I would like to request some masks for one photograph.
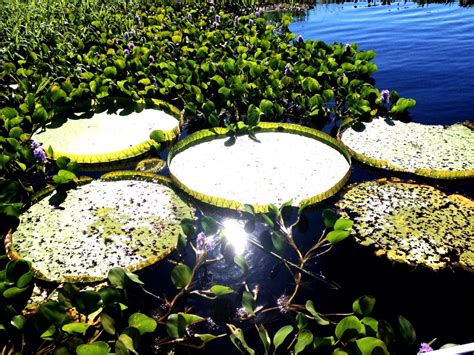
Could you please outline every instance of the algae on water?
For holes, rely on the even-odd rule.
[[[357,184],[347,189],[343,194],[338,206],[343,216],[348,216],[354,220],[353,230],[356,241],[363,245],[371,245],[381,254],[385,254],[390,260],[403,262],[413,265],[424,265],[435,270],[452,266],[457,266],[474,271],[474,204],[472,200],[459,195],[448,195],[431,186],[395,181],[380,180]]]

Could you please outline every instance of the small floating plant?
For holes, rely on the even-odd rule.
[[[356,159],[373,166],[395,171],[410,172],[415,174],[434,178],[445,179],[467,178],[474,177],[474,132],[471,123],[461,123],[446,127],[439,125],[425,125],[411,122],[405,123],[395,120],[378,118],[366,123],[358,122],[348,128],[342,130],[339,136],[341,142],[345,145],[352,155]]]
[[[297,125],[280,123],[260,123],[256,129],[242,129],[236,133],[226,128],[217,128],[199,131],[179,142],[171,149],[168,163],[172,177],[181,188],[193,196],[205,202],[222,207],[237,209],[244,209],[245,204],[253,205],[257,211],[265,211],[270,204],[280,205],[291,200],[294,206],[319,202],[337,192],[349,178],[351,162],[347,152],[331,137],[318,131]]]
[[[170,180],[156,175],[129,171],[106,174],[101,178],[69,191],[65,200],[58,208],[49,203],[49,198],[45,197],[34,204],[20,217],[20,224],[16,231],[10,232],[5,241],[6,247],[10,257],[31,260],[38,277],[45,280],[59,282],[89,282],[105,279],[109,270],[114,267],[121,267],[134,271],[155,263],[165,257],[175,248],[181,228],[180,223],[183,218],[193,218],[193,209],[178,196],[170,186]]]
[[[377,251],[377,255],[386,255],[390,260],[406,263],[415,266],[423,265],[434,270],[438,270],[449,267],[459,267],[474,271],[474,201],[460,195],[448,195],[432,186],[394,180],[383,179],[356,184],[347,188],[338,204],[343,216],[350,216],[354,221],[353,231],[356,241],[365,246],[373,246]]]

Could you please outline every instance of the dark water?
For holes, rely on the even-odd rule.
[[[390,5],[369,5],[365,2],[347,2],[340,4],[319,4],[308,12],[307,21],[296,22],[289,28],[305,38],[323,40],[327,42],[358,43],[361,50],[376,50],[377,56],[374,61],[378,66],[378,70],[374,75],[378,89],[396,89],[401,96],[414,98],[418,103],[412,112],[413,121],[417,122],[439,124],[449,124],[461,121],[474,119],[474,73],[473,69],[474,57],[474,7],[460,7],[458,3],[421,5],[410,2],[394,2]]]

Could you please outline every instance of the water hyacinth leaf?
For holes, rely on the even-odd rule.
[[[338,219],[339,217],[336,212],[331,209],[324,209],[322,213],[323,221],[326,228],[333,228],[333,227],[335,223]]]
[[[173,269],[170,274],[171,278],[172,281],[176,288],[180,289],[185,287],[191,282],[192,278],[192,270],[186,265],[182,263],[178,263]]]
[[[273,338],[273,344],[275,348],[275,352],[277,350],[280,345],[282,345],[285,340],[288,336],[293,330],[293,326],[291,325],[286,325],[279,329],[275,334]]]
[[[254,104],[250,105],[248,109],[246,118],[245,123],[250,126],[257,126],[260,121],[260,112],[261,112]]]
[[[28,286],[31,282],[34,276],[34,272],[32,272],[30,271],[20,276],[17,281],[16,286],[19,288],[24,288]]]
[[[125,354],[129,355],[128,354],[132,353],[134,354],[138,354],[134,347],[134,343],[132,338],[126,334],[121,333],[123,334],[120,334],[119,338],[116,343],[116,351],[118,355]]]
[[[192,337],[197,338],[204,343],[204,344],[216,339],[220,337],[217,336],[212,334],[207,333],[203,334],[200,334],[196,333],[192,335],[194,336]]]
[[[53,324],[51,324],[47,330],[43,332],[40,336],[41,339],[51,341],[55,340],[55,335],[57,332],[57,327]]]
[[[139,278],[138,275],[135,274],[129,271],[125,270],[125,274],[129,281],[130,281],[139,285],[144,285],[144,281],[143,283]]]
[[[74,300],[75,305],[78,311],[83,314],[88,315],[98,310],[102,305],[102,299],[99,293],[95,291],[82,291],[77,294]]]
[[[344,230],[349,231],[352,229],[353,221],[347,218],[340,218],[335,222],[334,226],[334,230]]]
[[[182,315],[178,314],[170,314],[166,322],[166,330],[169,336],[173,338],[179,338],[183,337],[186,331],[186,321]]]
[[[181,254],[185,251],[187,243],[187,238],[185,234],[181,233],[180,232],[178,239],[176,247],[177,251]]]
[[[328,325],[331,323],[330,322],[321,316],[315,309],[313,301],[309,300],[305,303],[305,307],[312,316],[316,322],[320,325]]]
[[[211,236],[217,233],[218,231],[218,225],[217,221],[213,218],[209,216],[203,216],[201,219],[201,227],[206,235]]]
[[[205,318],[199,316],[194,314],[179,312],[178,314],[182,316],[185,320],[187,326],[200,322],[205,321]]]
[[[16,315],[12,317],[11,321],[11,325],[12,325],[19,330],[22,330],[24,327],[27,321],[25,317],[21,315]]]
[[[186,236],[192,238],[196,233],[196,223],[194,219],[186,218],[185,218],[181,221],[181,225],[180,223],[183,232]]]
[[[100,318],[101,324],[105,331],[107,333],[111,335],[115,335],[116,333],[115,319],[106,313],[102,312],[100,316]]]
[[[281,252],[284,250],[287,243],[286,236],[281,233],[277,231],[271,233],[271,237],[272,243],[274,247],[277,251]]]
[[[62,169],[60,170],[59,170],[57,174],[53,176],[53,181],[57,184],[67,184],[73,180],[78,178],[77,177],[73,172],[66,170]]]
[[[241,353],[245,355],[246,354],[254,355],[255,351],[248,345],[245,339],[243,330],[239,328],[238,328],[231,324],[227,324],[228,327],[231,332],[230,339],[231,341],[234,345]]]
[[[60,169],[66,169],[71,160],[69,157],[61,156],[56,161],[56,166]]]
[[[301,352],[313,343],[313,339],[314,337],[311,331],[307,329],[303,329],[301,330],[300,330],[297,336],[297,341],[294,348],[295,354],[297,354]]]
[[[353,302],[352,308],[355,314],[363,316],[369,316],[372,312],[375,305],[376,300],[375,297],[368,295],[363,295]]]
[[[340,230],[336,230],[329,232],[325,238],[328,241],[333,245],[338,243],[349,237],[351,232],[350,231]]]
[[[340,320],[336,326],[335,333],[336,337],[342,341],[347,342],[351,342],[355,340],[358,336],[360,334],[364,331],[364,327],[360,321],[356,316],[348,316]]]
[[[65,313],[66,309],[63,305],[58,302],[54,301],[48,301],[48,302],[41,304],[38,310],[38,315],[42,318],[46,320],[59,326],[61,326],[65,323],[68,318]]]
[[[71,322],[73,323],[69,323],[62,326],[62,330],[67,333],[70,334],[75,334],[73,333],[80,334],[84,334],[89,327],[90,325],[87,323],[81,323]]]
[[[227,286],[219,285],[213,285],[210,289],[210,290],[214,295],[218,297],[228,294],[234,293],[234,290],[231,288]]]
[[[364,337],[356,340],[356,345],[361,355],[388,355],[389,353],[386,346],[384,342],[374,337]]]
[[[334,345],[335,344],[335,340],[333,336],[328,336],[330,337],[315,337],[313,346],[314,346],[315,351],[316,350],[320,348],[328,348]]]
[[[109,345],[105,342],[104,341],[100,341],[98,342],[94,342],[89,344],[85,344],[79,345],[76,349],[77,355],[106,355],[110,353],[110,349]]]
[[[10,287],[3,292],[3,297],[7,298],[8,299],[12,299],[18,297],[23,294],[29,289],[27,288],[22,288],[14,287]]]
[[[234,263],[239,266],[242,271],[244,275],[247,275],[249,270],[249,268],[245,258],[243,255],[238,255],[234,257]]]
[[[308,323],[308,319],[306,315],[304,313],[298,312],[296,316],[296,320],[297,326],[299,330],[306,328]]]
[[[11,282],[16,283],[19,278],[24,274],[28,273],[31,267],[31,263],[25,260],[13,260],[8,262],[5,271],[6,269],[6,279]]]
[[[273,220],[267,215],[265,214],[261,214],[259,215],[268,226],[270,229],[274,229],[274,224]],[[273,205],[268,205],[271,206]],[[271,208],[270,206],[269,208]],[[279,211],[278,212],[279,214]]]
[[[381,339],[385,344],[389,345],[394,341],[395,337],[395,332],[392,326],[388,322],[384,320],[380,320],[378,323],[377,334],[377,338]]]
[[[365,333],[368,337],[369,336],[377,337],[378,331],[378,321],[375,319],[371,317],[365,317],[361,319],[361,323],[365,326]]]
[[[256,302],[254,298],[253,294],[247,291],[244,291],[242,295],[242,305],[246,312],[250,315],[255,315],[254,310],[256,306]]]
[[[102,300],[104,305],[107,305],[115,303],[120,301],[121,299],[121,294],[120,290],[114,287],[108,287],[108,286],[100,289],[98,292]]]
[[[409,321],[404,317],[400,315],[399,314],[398,319],[400,330],[400,332],[405,341],[410,345],[412,345],[416,340],[416,332],[413,326],[410,321]]]
[[[109,270],[108,275],[108,279],[111,283],[114,286],[120,289],[122,289],[126,287],[128,278],[127,277],[124,270],[122,268],[118,267],[114,267]]]
[[[269,349],[271,345],[271,340],[269,334],[267,330],[264,326],[265,325],[261,324],[257,327],[260,340],[261,340],[264,347],[264,355],[266,355],[269,353]]]

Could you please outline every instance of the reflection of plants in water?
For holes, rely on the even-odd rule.
[[[0,272],[1,297],[0,346],[5,354],[13,351],[45,353],[54,351],[105,354],[113,351],[120,354],[148,351],[142,340],[150,339],[150,333],[156,335],[153,345],[156,351],[164,351],[177,345],[200,349],[205,348],[206,343],[228,336],[231,343],[244,354],[269,353],[285,348],[295,354],[306,351],[376,354],[388,353],[397,333],[399,348],[401,338],[411,346],[416,340],[416,334],[409,321],[399,316],[398,333],[389,323],[372,317],[375,300],[373,296],[363,296],[354,301],[351,313],[325,314],[319,313],[317,303],[309,299],[300,304],[300,290],[304,277],[317,278],[329,285],[333,284],[308,270],[309,262],[328,252],[334,245],[349,237],[353,221],[338,217],[331,209],[323,212],[324,230],[314,244],[305,251],[293,239],[293,230],[301,220],[301,207],[296,217],[287,218],[290,209],[286,203],[280,208],[271,205],[268,213],[255,215],[249,206],[251,217],[245,227],[248,232],[257,226],[265,226],[265,234],[273,247],[266,246],[263,240],[247,239],[247,243],[268,252],[286,267],[294,281],[293,290],[280,296],[274,305],[258,306],[258,287],[252,288],[248,265],[243,255],[236,255],[234,261],[243,273],[242,287],[236,290],[226,285],[215,284],[205,288],[199,286],[198,274],[217,259],[210,258],[210,252],[227,233],[231,240],[236,232],[231,224],[218,222],[209,216],[202,216],[199,231],[194,220],[186,219],[182,222],[182,233],[177,246],[178,258],[170,272],[170,280],[177,291],[170,297],[156,295],[145,289],[143,282],[134,274],[119,268],[110,269],[108,282],[86,288],[71,284],[62,284],[45,296],[24,307],[32,292],[38,297],[29,263],[19,260],[13,261],[1,260],[4,271]],[[235,318],[227,323],[228,332],[220,331],[215,334],[216,326],[207,328],[202,325],[212,323],[205,308],[191,310],[189,300],[197,296],[208,302],[221,298],[234,300],[241,305]],[[137,303],[138,298],[158,303],[159,307],[151,316],[142,313],[144,307]],[[279,318],[280,329],[274,329],[263,321],[263,314],[271,314]],[[188,240],[194,255],[194,264],[190,267],[184,261],[184,251]]]

